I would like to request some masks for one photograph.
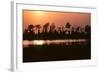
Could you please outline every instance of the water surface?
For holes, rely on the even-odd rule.
[[[34,45],[32,46],[37,45],[50,45],[52,44],[55,45],[53,44],[58,45],[64,44],[62,45],[67,45],[80,44],[78,45],[82,44],[86,44],[87,42],[87,40],[85,39],[67,39],[65,40],[31,40],[33,41],[25,40],[23,42],[23,47],[27,47],[31,45]]]

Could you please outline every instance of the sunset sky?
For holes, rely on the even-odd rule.
[[[79,26],[90,25],[91,23],[91,14],[89,13],[85,13],[71,12],[60,12],[46,11],[36,11],[32,10],[34,11],[30,10],[23,10],[23,23],[24,29],[27,28],[28,25],[31,24],[35,25],[40,24],[42,27],[45,23],[49,22],[50,24],[55,23],[57,27],[58,26],[63,26],[67,23],[65,22],[69,22],[72,26],[76,27],[74,26]]]

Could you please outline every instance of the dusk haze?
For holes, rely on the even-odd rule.
[[[27,10],[23,10],[23,20],[24,28],[27,28],[28,25],[31,24],[35,25],[40,24],[41,26],[48,22],[51,24],[54,23],[58,26],[62,26],[66,24],[66,22],[68,22],[73,26],[81,26],[90,25],[91,23],[91,19],[90,21],[91,17],[91,14],[90,13],[86,13],[72,12],[59,12],[45,11],[41,11]]]

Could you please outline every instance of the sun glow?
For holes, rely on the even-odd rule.
[[[43,45],[44,43],[44,41],[40,40],[37,41],[36,39],[33,43],[37,45]]]
[[[43,15],[45,13],[42,11],[36,11],[35,13],[38,15]]]
[[[42,14],[44,12],[42,11],[36,11],[36,13]]]

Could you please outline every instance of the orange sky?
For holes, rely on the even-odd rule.
[[[23,10],[23,24],[24,28],[28,28],[26,27],[30,24],[36,25],[39,24],[41,24],[41,26],[48,22],[50,23],[50,24],[54,22],[57,26],[63,26],[67,23],[65,22],[69,22],[72,26],[83,26],[88,24],[89,26],[91,22],[91,14],[89,13],[80,13],[76,12],[78,13],[74,12],[57,12],[43,11],[37,11],[27,10]]]

